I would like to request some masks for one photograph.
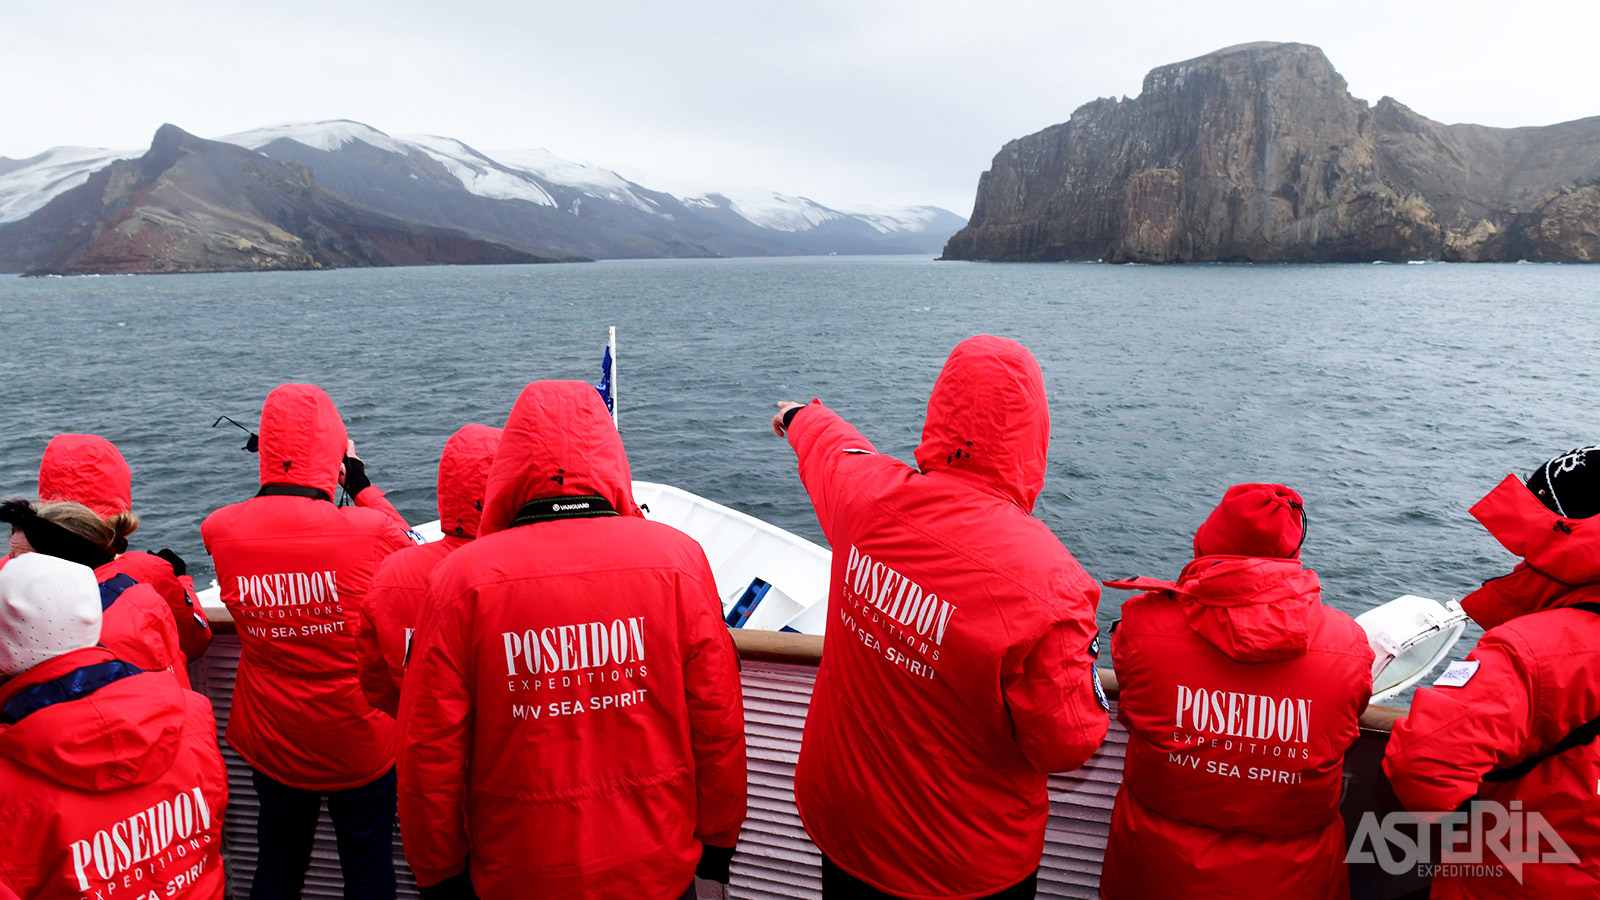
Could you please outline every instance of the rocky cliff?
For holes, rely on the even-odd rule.
[[[149,151],[137,159],[114,161],[21,222],[0,227],[0,271],[76,274],[278,270],[428,264],[520,263],[554,260],[452,229],[429,226],[371,211],[321,190],[306,167],[275,161],[235,145],[199,139],[169,124],[157,131]]]
[[[1373,106],[1349,95],[1346,83],[1318,47],[1255,42],[1150,71],[1137,98],[1096,100],[1075,110],[1069,121],[1006,144],[981,177],[971,222],[948,242],[943,258],[992,260],[1233,261],[1515,260],[1600,261],[1600,117],[1543,127],[1506,129],[1434,123],[1387,96]]]

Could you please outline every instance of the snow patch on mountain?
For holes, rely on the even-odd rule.
[[[758,227],[793,233],[807,231],[827,222],[845,218],[844,214],[823,206],[803,197],[788,195],[762,188],[735,188],[718,190],[700,196],[683,198],[685,205],[701,208],[727,208]]]
[[[927,231],[940,216],[940,209],[932,206],[880,207],[862,205],[849,210],[843,210],[844,214],[864,222],[883,234],[908,233],[921,233]]]
[[[290,123],[266,127],[217,138],[217,140],[257,150],[279,139],[288,139],[312,148],[327,151],[336,151],[352,141],[360,141],[380,150],[406,155],[407,151],[389,135],[362,123],[342,119],[304,123]]]
[[[23,165],[0,175],[0,224],[23,219],[45,206],[58,195],[85,183],[91,174],[119,159],[138,157],[143,151],[116,151],[107,149],[63,146],[54,148],[22,161]]]
[[[507,167],[527,172],[547,182],[573,188],[589,196],[633,207],[648,213],[658,213],[656,203],[634,191],[635,185],[614,171],[590,164],[572,161],[557,156],[544,149],[493,151],[493,157]]]
[[[407,135],[398,140],[442,164],[471,193],[493,199],[523,200],[545,206],[556,207],[557,203],[544,188],[524,174],[511,169],[452,138],[428,135]]]

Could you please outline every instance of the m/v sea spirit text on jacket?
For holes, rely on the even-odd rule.
[[[431,886],[465,873],[482,898],[625,898],[676,900],[690,885],[704,846],[733,848],[746,811],[746,758],[738,664],[709,565],[700,546],[680,531],[642,518],[632,498],[630,470],[617,432],[594,387],[576,382],[537,382],[525,388],[510,414],[488,480],[479,535],[435,568],[401,700],[400,814],[407,858],[421,884]]]
[[[808,714],[795,783],[796,799],[807,831],[824,854],[846,873],[880,891],[911,898],[969,898],[995,893],[1024,881],[1040,864],[1048,809],[1046,774],[1078,768],[1098,749],[1109,724],[1094,665],[1096,585],[1031,510],[1043,484],[1050,424],[1041,371],[1032,356],[1016,342],[987,336],[966,340],[953,351],[931,394],[922,441],[916,452],[919,470],[881,454],[854,428],[818,401],[795,412],[787,429],[803,481],[833,552],[825,648]]]
[[[359,687],[357,638],[362,600],[382,561],[399,548],[413,546],[404,522],[376,487],[367,486],[355,495],[356,507],[339,508],[332,503],[348,436],[335,406],[323,391],[311,385],[288,384],[271,391],[263,406],[259,448],[262,495],[215,511],[202,525],[202,536],[214,560],[223,600],[237,622],[242,650],[226,740],[254,768],[279,783],[304,790],[331,792],[363,786],[384,775],[394,762],[394,719],[369,705]]]

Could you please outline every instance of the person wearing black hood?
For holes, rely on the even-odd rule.
[[[1497,828],[1519,827],[1528,856],[1521,865],[1458,866],[1434,878],[1433,898],[1559,898],[1600,896],[1600,830],[1595,827],[1596,792],[1600,777],[1600,613],[1600,445],[1572,450],[1546,461],[1525,480],[1511,474],[1470,510],[1473,516],[1520,561],[1510,573],[1488,581],[1462,601],[1462,607],[1486,632],[1464,662],[1453,664],[1432,687],[1418,690],[1407,718],[1395,723],[1383,767],[1404,806],[1419,813],[1454,811],[1468,802],[1500,805],[1484,816],[1509,810],[1523,817],[1519,823],[1498,821]],[[1567,846],[1553,846],[1551,832]],[[1535,814],[1550,828],[1538,829]]]

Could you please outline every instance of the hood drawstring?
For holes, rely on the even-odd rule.
[[[1301,520],[1302,532],[1301,538],[1291,558],[1299,559],[1308,534],[1308,519],[1305,506],[1302,502],[1290,499],[1290,504],[1291,508],[1298,512]]]

